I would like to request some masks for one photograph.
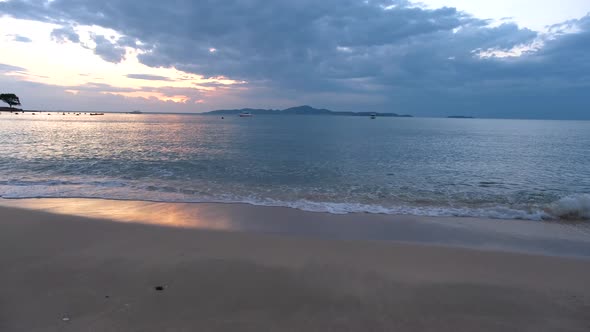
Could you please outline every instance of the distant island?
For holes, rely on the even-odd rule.
[[[447,118],[463,119],[472,119],[475,117],[469,116],[463,116],[456,115],[452,116],[448,116]]]
[[[217,110],[203,113],[203,114],[224,115],[237,115],[248,112],[253,115],[321,115],[344,116],[368,116],[375,115],[379,117],[413,117],[410,115],[402,115],[394,113],[363,112],[332,111],[327,109],[318,109],[305,105],[303,106],[293,107],[281,110],[265,109],[255,109],[249,108],[225,110]]]

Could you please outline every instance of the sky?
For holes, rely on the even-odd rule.
[[[198,112],[220,109],[251,107],[278,109],[305,104],[340,111],[367,111],[392,112],[422,116],[466,115],[480,117],[566,119],[590,119],[587,95],[590,90],[590,0],[537,1],[529,0],[427,0],[423,1],[391,0],[229,0],[221,2],[180,0],[167,1],[153,0],[0,0],[0,93],[17,93],[25,109],[96,111]]]

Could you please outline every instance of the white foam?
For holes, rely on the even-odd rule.
[[[229,194],[216,194],[208,192],[186,194],[180,190],[155,191],[148,188],[139,188],[124,182],[104,180],[83,182],[73,181],[54,181],[50,184],[46,182],[30,184],[31,183],[21,183],[0,184],[0,193],[3,198],[66,198],[70,197],[171,202],[204,203],[243,203],[261,206],[287,207],[307,211],[337,214],[360,213],[405,215],[461,217],[474,217],[498,219],[542,220],[559,219],[590,219],[590,194],[578,194],[565,197],[544,207],[531,206],[527,207],[514,207],[501,205],[495,206],[472,207],[442,206],[418,206],[410,204],[387,205],[367,204],[352,202],[337,202],[315,201],[301,199],[289,200],[274,199],[269,197],[235,195]]]
[[[300,210],[314,212],[322,212],[336,214],[363,213],[401,215],[413,215],[438,217],[442,216],[451,217],[474,217],[498,219],[511,219],[534,220],[538,221],[553,218],[545,212],[539,209],[534,209],[530,211],[522,210],[499,206],[484,208],[458,208],[454,207],[416,206],[405,205],[386,207],[379,205],[352,203],[316,202],[306,200],[284,201],[269,199],[234,199],[232,203],[245,203],[255,205],[296,208]]]
[[[548,208],[548,212],[552,215],[558,218],[563,219],[590,219],[590,194],[578,194],[564,197],[555,202],[551,203]]]

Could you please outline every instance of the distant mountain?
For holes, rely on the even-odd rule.
[[[326,109],[317,109],[307,105],[299,106],[281,110],[265,109],[255,109],[249,108],[225,110],[217,110],[203,113],[203,114],[226,115],[237,115],[243,112],[248,112],[254,115],[320,115],[353,116],[368,116],[375,114],[379,117],[413,117],[410,115],[401,115],[394,113],[385,113],[363,112],[353,112],[333,111]]]
[[[316,115],[329,115],[334,112],[326,109],[316,109],[312,107],[307,105],[302,105],[304,106],[300,106],[288,108],[281,111],[279,111],[283,114],[302,114],[307,115],[311,114]]]

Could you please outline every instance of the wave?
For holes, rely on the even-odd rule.
[[[56,180],[36,180],[32,181],[22,180],[11,180],[9,181],[0,181],[0,186],[4,185],[5,186],[26,187],[39,186],[44,186],[48,187],[57,186],[67,186],[69,185],[74,186],[91,185],[99,187],[125,187],[126,183],[122,181],[113,180],[109,181],[78,181]]]
[[[572,195],[564,197],[550,204],[547,210],[550,214],[560,219],[586,220],[590,220],[590,194],[580,194],[576,195]]]
[[[74,196],[66,195],[6,195],[1,198],[8,199],[55,198],[83,198],[94,199],[131,200],[157,202],[182,203],[239,203],[259,206],[292,208],[304,211],[337,214],[361,213],[399,215],[409,215],[439,217],[469,217],[499,219],[509,219],[532,220],[536,221],[556,219],[542,210],[527,211],[499,206],[492,208],[469,208],[435,207],[398,206],[388,207],[377,205],[354,203],[316,202],[304,200],[288,201],[283,201],[271,199],[231,198],[217,199],[213,198],[193,199],[172,199],[150,198],[127,197],[96,195],[78,195]]]
[[[440,217],[472,217],[498,219],[512,219],[535,220],[537,221],[551,219],[553,217],[542,210],[537,209],[528,211],[499,206],[485,208],[481,208],[430,206],[415,206],[409,205],[387,206],[369,204],[353,203],[317,202],[305,200],[288,201],[284,201],[269,199],[257,200],[245,199],[247,200],[234,201],[238,203],[245,203],[253,205],[283,207],[295,208],[300,210],[314,212],[321,212],[335,214],[362,213],[378,214],[401,215],[410,215]]]
[[[51,181],[41,181],[0,183],[1,197],[8,199],[41,198],[89,198],[169,202],[202,203],[242,203],[261,206],[288,207],[306,211],[337,214],[360,213],[403,215],[491,218],[497,219],[548,220],[590,220],[590,194],[579,194],[567,196],[544,206],[515,207],[502,205],[473,207],[465,206],[435,206],[413,205],[409,203],[393,205],[367,204],[352,202],[337,202],[315,201],[303,199],[286,200],[246,195],[199,193],[193,191],[177,190],[165,186],[164,191],[154,190],[151,185],[143,188],[128,188],[123,182],[115,181],[90,181],[86,182],[70,181]]]
[[[378,202],[374,204],[355,202],[349,198],[343,202],[294,198],[279,194],[273,198],[273,193],[265,192],[263,196],[253,194],[238,188],[231,189],[219,187],[209,188],[198,186],[201,190],[193,190],[178,188],[172,183],[150,184],[139,182],[132,182],[120,179],[77,179],[40,179],[32,181],[23,179],[4,181],[0,181],[0,197],[11,199],[28,198],[91,198],[167,202],[206,203],[243,203],[261,206],[287,207],[307,211],[337,214],[358,213],[460,217],[472,217],[502,219],[547,220],[590,220],[590,194],[576,194],[563,197],[549,204],[523,205],[516,205],[482,203],[477,206],[466,202],[457,202],[434,204],[419,204],[411,202]]]

